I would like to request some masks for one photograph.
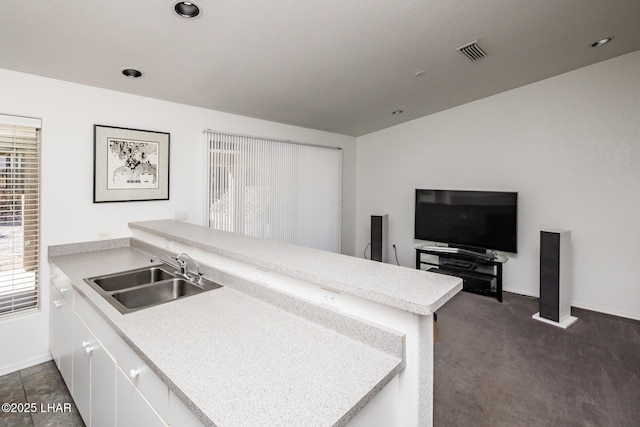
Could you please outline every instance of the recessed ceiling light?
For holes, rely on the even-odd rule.
[[[421,77],[425,75],[427,73],[424,71],[419,71],[414,74],[415,77]]]
[[[200,14],[200,10],[198,6],[194,3],[190,2],[180,1],[175,4],[174,9],[177,14],[182,17],[187,18],[194,18]]]
[[[130,68],[129,68],[122,70],[122,74],[126,76],[127,77],[133,78],[137,78],[142,76],[142,72],[141,72],[138,70]]]
[[[403,110],[399,109],[400,110],[396,110],[392,112],[392,115],[399,115],[403,113]]]
[[[613,39],[613,37],[605,37],[607,38],[603,38],[591,44],[591,47],[598,47],[606,44],[612,41]]]

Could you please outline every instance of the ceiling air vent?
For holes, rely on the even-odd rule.
[[[479,46],[475,40],[474,42],[470,43],[456,49],[463,54],[469,59],[473,61],[479,60],[487,55]]]

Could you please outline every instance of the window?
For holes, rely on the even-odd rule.
[[[341,149],[322,147],[268,139],[206,131],[209,155],[208,227],[247,235],[336,252],[340,252],[341,171]]]
[[[40,164],[40,120],[0,115],[0,317],[38,308],[39,302],[38,270],[39,260],[39,186]]]

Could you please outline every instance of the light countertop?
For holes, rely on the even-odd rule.
[[[124,315],[119,312],[84,282],[84,278],[137,268],[149,265],[149,254],[130,246],[119,247],[66,254],[64,249],[49,258],[73,283],[74,287],[179,397],[208,425],[259,426],[286,426],[301,425],[342,426],[370,399],[404,367],[404,360],[400,357],[384,352],[238,291],[229,286]],[[214,239],[228,255],[232,239],[222,239],[218,236],[196,236],[202,230],[197,231],[185,225],[158,223],[155,228],[167,228],[194,241]],[[275,264],[284,255],[265,254],[265,258]],[[254,244],[249,256],[253,257],[263,248]],[[295,265],[303,260],[295,256],[289,264]],[[301,264],[291,270],[305,270]],[[217,280],[225,286],[223,274]]]
[[[420,315],[427,315],[433,313],[462,289],[462,279],[455,277],[427,272],[309,248],[249,237],[174,220],[156,220],[130,223],[128,227],[138,230],[201,249],[262,268],[314,283],[337,292],[343,292]]]

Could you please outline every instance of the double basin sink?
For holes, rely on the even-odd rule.
[[[197,282],[188,280],[174,273],[169,272],[159,265],[154,265],[148,267],[83,279],[114,307],[124,314],[172,301],[222,287],[222,285],[201,277]]]

